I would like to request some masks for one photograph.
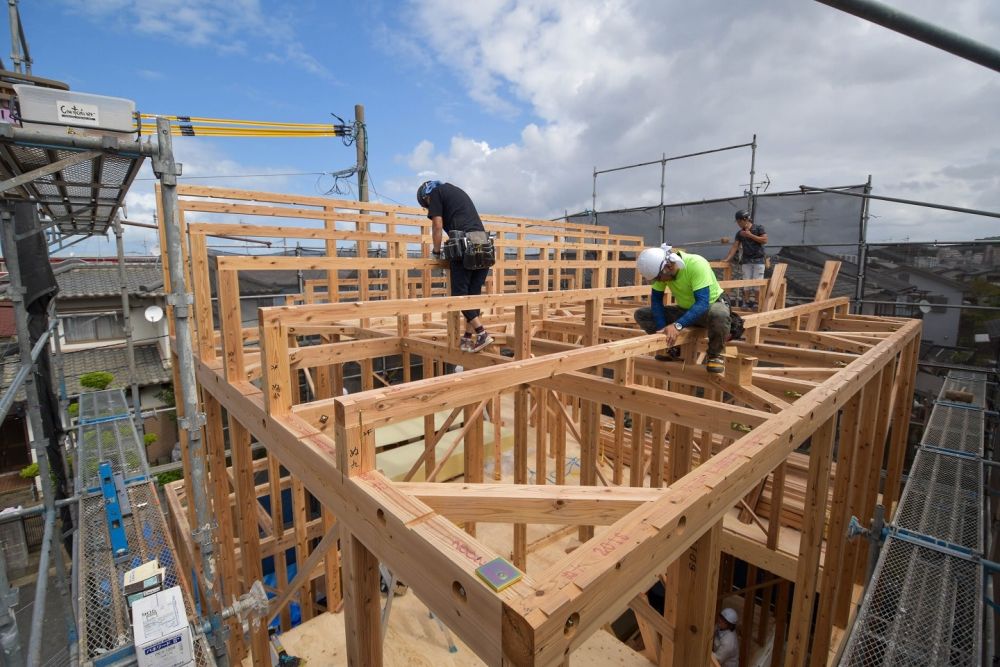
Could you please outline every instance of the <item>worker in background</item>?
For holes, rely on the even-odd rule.
[[[708,353],[706,364],[709,373],[723,373],[725,343],[730,332],[730,308],[713,270],[707,260],[702,256],[673,250],[671,246],[665,244],[660,247],[644,249],[637,258],[637,272],[651,284],[650,306],[636,309],[634,319],[647,334],[665,333],[667,349],[672,348],[680,332],[691,326],[699,326],[708,329]],[[664,306],[663,299],[667,288],[671,293],[676,305]],[[668,357],[656,355],[661,361]]]
[[[436,259],[442,259],[443,232],[452,237],[477,232],[486,235],[484,226],[474,204],[468,194],[453,184],[436,181],[426,181],[417,189],[417,201],[427,212],[427,216],[432,222],[432,256]],[[468,268],[462,257],[451,257],[450,262],[451,292],[452,296],[481,295],[490,268]],[[460,350],[470,352],[479,352],[495,341],[486,330],[480,319],[480,309],[462,310],[466,323],[466,330],[460,341]]]
[[[724,608],[717,618],[716,630],[713,639],[713,655],[721,667],[739,667],[739,642],[736,631],[736,626],[738,622],[738,614],[733,608]]]
[[[768,241],[767,233],[762,225],[754,224],[748,212],[744,210],[738,210],[735,214],[735,221],[739,228],[725,261],[730,263],[739,250],[741,254],[741,262],[742,280],[759,280],[764,278],[765,263],[766,255],[764,248]],[[744,300],[743,305],[754,310],[757,307],[759,288],[743,288]],[[748,298],[751,293],[754,299]]]

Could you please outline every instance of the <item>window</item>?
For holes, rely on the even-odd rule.
[[[124,330],[121,316],[118,312],[94,315],[82,315],[63,318],[63,325],[66,343],[74,343],[107,340],[116,340],[124,338]]]
[[[945,304],[949,303],[947,298],[943,296],[928,296],[927,299],[932,305],[931,312],[934,313],[945,313],[949,310],[943,307],[937,306],[933,306],[933,304]]]

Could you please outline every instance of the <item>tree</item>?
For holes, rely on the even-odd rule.
[[[114,380],[114,375],[105,371],[94,371],[81,375],[79,379],[81,386],[98,391],[106,389]]]

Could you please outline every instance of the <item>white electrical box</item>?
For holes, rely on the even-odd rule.
[[[133,632],[137,662],[139,667],[188,667],[194,664],[193,640],[180,587],[176,586],[150,596],[135,601],[132,606]]]
[[[135,103],[126,99],[61,90],[25,84],[13,84],[18,100],[22,127],[41,131],[77,134],[110,134],[131,133],[135,131]]]

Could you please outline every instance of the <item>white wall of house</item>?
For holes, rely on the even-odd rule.
[[[908,272],[904,269],[898,276],[906,280],[918,289],[929,293],[932,308],[930,313],[923,315],[923,323],[922,340],[936,343],[940,345],[953,346],[958,344],[959,325],[961,312],[959,308],[949,308],[935,307],[934,296],[945,299],[943,304],[958,305],[962,304],[962,292],[960,288],[930,276],[915,272]]]
[[[126,342],[123,333],[116,335],[111,334],[111,330],[121,330],[124,324],[121,314],[121,303],[119,297],[104,299],[74,300],[68,303],[60,303],[59,312],[60,321],[59,330],[60,342],[63,352],[89,348],[98,345],[112,345]],[[166,340],[168,329],[165,317],[158,322],[152,323],[145,319],[144,314],[147,307],[154,304],[161,305],[162,299],[142,299],[132,298],[130,302],[130,316],[134,343],[141,344],[156,342],[160,347],[161,358],[168,359],[168,346]],[[82,332],[93,337],[85,340],[78,339]],[[76,331],[76,337],[71,336],[72,331]],[[117,321],[117,327],[111,323]]]

